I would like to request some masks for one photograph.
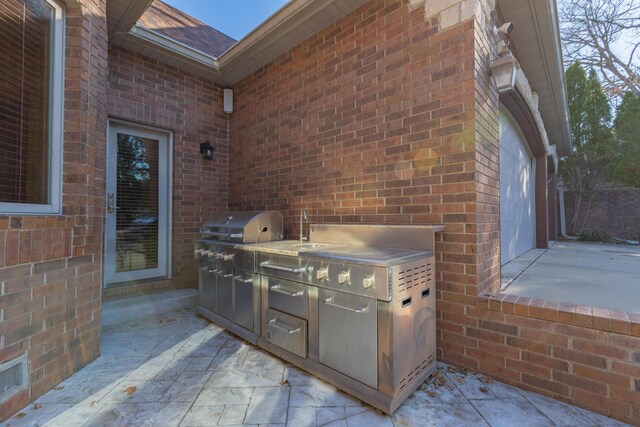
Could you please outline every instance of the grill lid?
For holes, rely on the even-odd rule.
[[[266,242],[282,239],[283,225],[283,218],[279,211],[242,211],[240,212],[225,212],[217,213],[203,224],[202,231],[203,237],[218,240],[243,243]]]

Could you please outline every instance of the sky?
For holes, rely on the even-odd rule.
[[[210,26],[228,35],[237,40],[241,39],[289,1],[287,0],[162,0],[166,3],[183,11]]]

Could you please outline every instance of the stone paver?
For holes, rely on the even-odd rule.
[[[5,426],[182,426],[186,427],[224,425],[319,426],[373,427],[380,426],[562,426],[619,426],[623,424],[591,412],[497,382],[480,375],[463,372],[439,363],[437,379],[424,384],[391,416],[384,415],[356,399],[257,348],[233,336],[189,310],[181,310],[152,314],[145,319],[103,327],[102,356],[7,421]]]

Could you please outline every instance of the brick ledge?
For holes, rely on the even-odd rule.
[[[636,313],[597,307],[593,307],[549,300],[505,294],[484,293],[478,296],[478,307],[507,314],[512,314],[576,326],[586,327],[608,332],[640,337],[640,313]]]

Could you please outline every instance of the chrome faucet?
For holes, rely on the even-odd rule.
[[[306,239],[303,235],[303,222],[307,221],[308,218],[307,215],[306,211],[303,209],[301,209],[300,216],[300,244],[301,246]]]

